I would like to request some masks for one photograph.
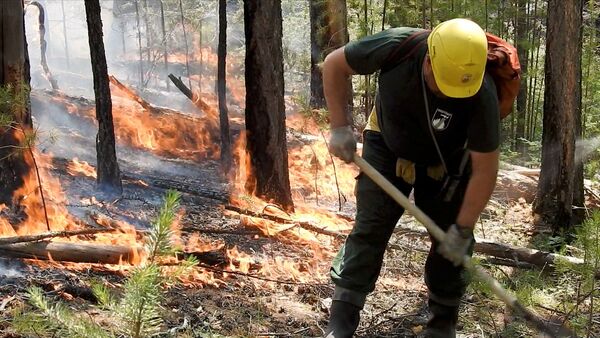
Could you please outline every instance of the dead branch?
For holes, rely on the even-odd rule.
[[[182,227],[182,231],[192,232],[206,234],[223,234],[240,235],[244,236],[245,235],[253,236],[258,235],[263,235],[263,232],[259,230],[238,230],[216,229],[205,229],[194,227]]]
[[[33,242],[60,237],[69,237],[83,235],[89,235],[93,234],[107,232],[111,232],[115,229],[108,229],[104,228],[102,229],[86,229],[66,231],[55,231],[43,233],[35,235],[28,235],[20,236],[6,237],[0,238],[0,245],[14,244],[18,243]]]
[[[242,209],[236,206],[230,205],[225,205],[225,209],[231,211],[241,214],[253,217],[260,218],[283,224],[292,224],[307,230],[315,232],[319,234],[336,237],[340,236],[344,236],[345,234],[338,232],[326,230],[308,222],[298,222],[293,220],[280,217],[268,214],[260,213],[245,209]]]

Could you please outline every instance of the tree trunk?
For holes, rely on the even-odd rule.
[[[65,9],[64,4],[64,0],[61,0],[62,21],[63,34],[64,40],[65,53],[66,61],[67,68],[70,68],[70,60],[69,47],[67,34],[66,21]]]
[[[539,220],[548,222],[557,231],[574,223],[573,208],[575,200],[579,198],[579,192],[583,190],[582,181],[577,180],[579,167],[575,162],[575,141],[581,131],[581,78],[582,18],[583,0],[566,1],[560,0],[549,0],[548,5],[546,43],[545,82],[542,151],[542,162],[539,185],[534,210]]]
[[[246,186],[247,190],[256,195],[276,202],[288,209],[293,209],[289,177],[285,119],[282,37],[282,23],[281,0],[244,0],[244,15],[246,46],[245,75],[246,87],[246,110],[245,115],[247,134],[247,149],[251,158],[251,174],[255,181],[249,180]]]
[[[59,90],[58,85],[51,73],[47,63],[46,52],[47,48],[46,33],[46,28],[45,24],[46,20],[45,12],[44,8],[42,4],[36,1],[30,3],[38,9],[38,22],[40,45],[40,49],[41,65],[44,72],[45,77],[49,82],[53,90]]]
[[[24,14],[22,0],[6,0],[0,2],[0,85],[7,90],[9,85],[14,102],[2,103],[0,114],[8,117],[11,121],[9,126],[0,128],[0,204],[12,205],[14,192],[24,184],[23,179],[30,171],[33,163],[29,152],[23,151],[15,151],[15,146],[20,146],[25,138],[24,133],[32,128],[30,112],[28,108],[29,96],[29,75],[24,25]]]
[[[164,5],[162,0],[159,0],[160,5],[161,23],[162,39],[163,51],[163,55],[165,72],[164,77],[165,75],[166,87],[167,91],[170,91],[170,82],[168,76],[169,72],[168,61],[168,47],[166,31],[165,24]]]
[[[516,29],[516,46],[519,56],[522,74],[525,74],[525,78],[521,82],[521,86],[517,98],[516,116],[515,149],[521,156],[524,160],[527,149],[524,140],[526,137],[525,130],[527,107],[527,80],[528,62],[529,48],[527,47],[528,43],[529,27],[527,17],[527,0],[518,0],[517,5],[517,17],[515,31]]]
[[[98,122],[99,131],[96,140],[97,162],[97,184],[102,189],[113,189],[120,193],[122,190],[120,172],[116,156],[114,128],[112,113],[112,105],[107,66],[104,47],[100,5],[99,0],[85,0],[85,4],[91,60],[93,76],[96,107],[96,118]]]
[[[227,0],[219,0],[219,30],[218,53],[218,96],[220,125],[221,147],[221,159],[223,170],[227,173],[231,167],[232,156],[231,141],[226,98],[226,66],[227,44]]]
[[[331,1],[321,0],[310,0],[311,42],[311,61],[310,106],[317,109],[326,107],[325,97],[324,96],[322,74],[319,65],[330,52],[346,44],[349,40],[347,25],[347,9],[345,0],[335,0]],[[346,85],[350,93],[352,89],[351,79],[349,79]],[[352,106],[352,96],[350,95],[349,105]]]
[[[138,39],[139,57],[139,61],[140,83],[140,88],[144,88],[144,83],[145,85],[144,78],[143,61],[142,42],[141,33],[140,22],[139,7],[138,0],[134,0],[136,16],[137,35]]]

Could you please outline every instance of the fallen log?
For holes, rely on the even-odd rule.
[[[89,244],[60,242],[40,241],[42,242],[22,243],[0,245],[0,256],[11,258],[23,258],[71,262],[84,263],[119,264],[126,263],[135,264],[139,262],[140,258],[143,254],[143,249],[139,247],[134,247],[118,245]]]
[[[6,237],[0,238],[0,245],[12,244],[39,241],[59,237],[70,237],[82,235],[90,235],[98,233],[107,232],[111,232],[115,229],[108,229],[104,228],[100,229],[95,229],[86,229],[66,231],[55,231],[43,233],[35,235],[26,235],[20,236]]]
[[[512,261],[515,266],[525,266],[521,263],[526,263],[540,268],[553,267],[559,262],[567,262],[575,266],[580,266],[584,264],[584,260],[580,258],[562,255],[529,248],[515,246],[484,239],[476,238],[476,241],[473,252],[501,259],[505,262]],[[397,231],[405,234],[416,235],[425,238],[429,238],[429,234],[425,231],[414,230],[412,229],[401,228]],[[600,280],[600,271],[596,271],[595,277]],[[395,246],[390,249],[400,249],[400,246]]]
[[[130,98],[139,104],[146,110],[150,112],[154,111],[156,109],[155,108],[151,106],[148,102],[141,97],[131,89],[122,83],[112,75],[110,75],[109,78],[110,83],[111,83],[116,87],[122,91]]]

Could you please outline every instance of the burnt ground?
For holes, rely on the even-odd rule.
[[[58,141],[44,142],[37,148],[53,155],[51,173],[59,179],[68,199],[67,209],[73,216],[91,223],[90,214],[100,213],[112,219],[126,221],[140,229],[146,228],[157,212],[166,189],[175,189],[182,192],[181,238],[184,243],[192,238],[210,247],[216,258],[201,261],[195,273],[165,291],[164,312],[164,337],[250,337],[265,336],[320,337],[326,324],[327,310],[333,288],[327,276],[329,264],[338,247],[343,243],[343,236],[326,235],[296,228],[271,234],[260,232],[247,217],[225,210],[231,195],[232,181],[222,178],[218,162],[211,159],[192,161],[162,157],[149,152],[118,144],[119,158],[124,180],[123,195],[107,195],[96,191],[94,178],[68,174],[66,167],[73,157],[94,163],[94,126],[66,113],[61,105],[53,106],[45,98],[47,94],[34,95],[33,109],[36,120],[46,135],[52,134]],[[423,282],[422,273],[428,245],[425,238],[405,229],[418,229],[418,225],[407,215],[401,219],[399,231],[393,235],[376,290],[368,299],[357,335],[361,337],[413,337],[421,331],[426,321],[426,289]],[[47,262],[13,259],[0,261],[0,326],[1,337],[22,337],[11,331],[11,319],[16,309],[29,310],[26,299],[26,287],[39,285],[52,300],[64,302],[71,308],[105,325],[111,325],[111,319],[94,307],[95,299],[89,288],[90,281],[100,279],[118,293],[129,268],[125,266]],[[527,244],[533,234],[540,231],[532,226],[529,202],[523,199],[507,201],[507,193],[500,188],[477,228],[477,236],[518,244]],[[461,337],[503,336],[503,325],[512,320],[503,307],[493,303],[478,290],[469,290],[462,309],[459,330]],[[335,198],[328,199],[324,191],[317,213],[336,209]],[[353,203],[351,197],[344,206],[343,215],[353,214]],[[224,253],[234,248],[240,252],[243,258],[232,258]],[[249,272],[239,272],[245,259],[249,260]],[[503,274],[513,273],[512,268],[503,268]],[[84,100],[77,104],[84,106],[90,104]],[[298,189],[295,196],[302,195],[302,189]],[[200,252],[197,244],[193,251]]]

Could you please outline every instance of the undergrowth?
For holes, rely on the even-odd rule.
[[[551,322],[551,326],[563,324],[575,332],[578,337],[600,337],[600,279],[600,212],[594,212],[583,224],[577,227],[573,240],[570,245],[556,237],[547,237],[544,242],[536,240],[537,248],[562,248],[559,252],[583,259],[583,264],[575,265],[566,261],[559,261],[553,269],[549,267],[535,270],[515,270],[511,272],[496,266],[489,267],[496,278],[516,295],[520,302]],[[522,320],[513,316],[503,303],[497,300],[487,285],[475,280],[470,286],[469,291],[478,302],[472,308],[479,323],[469,323],[465,325],[485,324],[487,333],[499,337],[516,337],[535,336],[535,332]],[[479,306],[481,302],[485,302],[487,306]]]
[[[18,309],[13,322],[13,329],[22,334],[33,334],[42,337],[89,338],[127,337],[138,338],[156,336],[163,330],[162,310],[163,294],[168,286],[176,282],[177,276],[198,263],[192,259],[183,262],[177,271],[165,273],[159,263],[162,258],[170,256],[179,252],[174,244],[171,226],[175,220],[179,206],[180,194],[174,191],[168,191],[164,198],[164,203],[152,225],[151,231],[145,242],[146,261],[132,271],[125,281],[121,294],[116,295],[106,286],[99,282],[92,283],[92,290],[98,301],[97,310],[105,315],[108,323],[101,325],[89,317],[83,317],[62,303],[54,303],[44,295],[40,288],[32,287],[28,289],[29,302],[35,310]]]

